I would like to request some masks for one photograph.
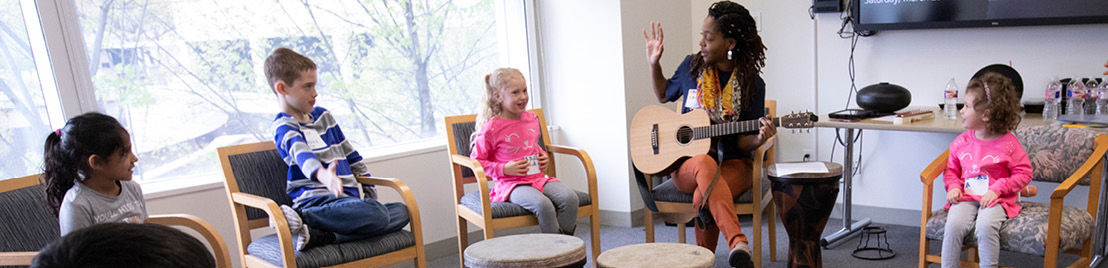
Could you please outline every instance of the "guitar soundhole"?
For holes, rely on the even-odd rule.
[[[679,144],[683,144],[681,145],[687,144],[693,140],[693,130],[688,126],[681,126],[676,132],[676,138]]]

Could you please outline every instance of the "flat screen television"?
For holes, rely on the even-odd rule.
[[[855,31],[937,28],[983,27],[1070,24],[1108,23],[1108,0],[846,0],[850,2]]]

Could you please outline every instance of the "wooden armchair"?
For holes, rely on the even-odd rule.
[[[1000,244],[1002,250],[1038,255],[1044,257],[1043,267],[1052,268],[1058,266],[1058,254],[1063,253],[1077,254],[1081,257],[1068,267],[1087,267],[1092,259],[1093,227],[1097,218],[1098,198],[1100,193],[1105,153],[1108,149],[1108,135],[1099,135],[1087,130],[1048,125],[1017,129],[1013,132],[1029,155],[1033,168],[1033,180],[1059,183],[1050,196],[1049,204],[1024,201],[1018,202],[1023,208],[1018,216],[1007,220],[1000,229]],[[941,263],[941,255],[928,253],[931,240],[942,240],[947,213],[942,207],[932,210],[934,180],[945,171],[949,154],[948,150],[932,162],[920,175],[923,184],[923,196],[920,235],[919,267],[924,267],[929,263]],[[1063,200],[1078,185],[1088,186],[1088,196],[1077,196],[1088,199],[1085,209],[1064,206]],[[977,267],[976,241],[973,232],[968,232],[963,245],[970,250],[969,259],[961,262],[962,266]]]
[[[537,218],[521,206],[508,202],[490,202],[489,180],[479,162],[469,157],[471,151],[470,142],[471,135],[474,131],[476,115],[466,115],[445,117],[445,123],[454,188],[454,197],[457,219],[460,262],[464,263],[464,251],[468,244],[467,222],[475,224],[484,231],[485,240],[494,237],[494,229],[501,229],[537,225]],[[579,199],[578,218],[591,217],[590,233],[593,261],[600,253],[599,214],[596,175],[591,159],[584,150],[550,144],[545,118],[542,109],[533,109],[532,112],[537,115],[541,131],[541,135],[538,144],[551,155],[547,169],[543,173],[557,178],[554,154],[564,154],[577,157],[583,165],[589,193],[577,191]],[[479,190],[465,193],[464,184],[476,183]],[[563,182],[570,177],[557,177]]]
[[[243,267],[382,267],[413,259],[415,267],[427,267],[418,206],[409,188],[399,180],[387,178],[356,177],[359,183],[384,186],[394,189],[400,194],[410,213],[410,231],[404,230],[363,240],[322,246],[300,252],[293,249],[293,240],[280,205],[292,205],[292,201],[285,189],[288,167],[279,155],[273,142],[260,142],[217,148],[218,153],[225,177],[225,188],[229,198],[238,240],[238,253],[241,258]],[[276,233],[254,239],[250,230],[269,227],[271,220],[276,227]]]
[[[762,233],[762,220],[764,216],[768,222],[768,238],[770,254],[770,261],[776,261],[776,219],[770,186],[770,182],[764,172],[766,168],[775,163],[774,153],[776,146],[777,137],[773,136],[755,150],[753,159],[752,190],[739,196],[734,199],[736,215],[753,215],[753,232],[751,236],[751,246],[753,262],[756,267],[761,267]],[[654,215],[659,214],[665,221],[678,224],[678,240],[681,244],[686,242],[685,225],[698,213],[698,208],[693,205],[693,195],[679,191],[667,174],[645,174],[643,178],[636,179],[647,208],[644,212],[646,242],[650,243],[654,241],[655,236],[653,223]],[[765,100],[766,117],[772,117],[776,115],[776,100]],[[661,184],[653,185],[656,178],[664,180]],[[678,113],[682,107],[677,107]]]
[[[39,250],[60,237],[60,228],[57,218],[45,199],[44,189],[41,183],[40,174],[25,177],[0,180],[0,227],[0,238],[0,266],[29,266]],[[169,226],[183,226],[194,230],[202,236],[213,252],[216,263],[219,267],[231,267],[227,244],[215,229],[205,221],[195,216],[184,214],[170,214],[168,215],[151,215],[145,222]]]

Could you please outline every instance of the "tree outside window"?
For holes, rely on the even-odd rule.
[[[495,10],[501,0],[346,0],[324,1],[292,0],[251,0],[229,1],[186,0],[77,0],[77,7],[100,111],[117,117],[132,133],[134,149],[140,160],[136,174],[141,180],[166,179],[220,171],[213,148],[248,142],[273,140],[270,124],[279,108],[261,70],[266,56],[276,47],[288,47],[316,61],[319,80],[317,105],[327,108],[339,119],[348,138],[363,152],[378,146],[408,142],[440,136],[442,116],[475,112],[483,89],[483,74],[500,65]]]
[[[41,172],[43,157],[43,145],[46,137],[51,130],[48,123],[47,112],[25,25],[21,7],[18,0],[0,0],[0,179],[19,177]]]

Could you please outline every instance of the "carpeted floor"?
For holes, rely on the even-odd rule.
[[[918,259],[919,233],[918,227],[881,224],[873,224],[886,229],[890,248],[897,254],[891,259],[873,261],[854,258],[851,254],[860,242],[858,236],[849,239],[830,249],[822,250],[823,267],[916,267]],[[630,228],[601,226],[601,252],[621,246],[645,242],[645,233],[643,227]],[[788,236],[778,220],[776,243],[777,253],[776,261],[769,261],[769,250],[763,249],[763,267],[787,267]],[[1000,265],[1015,267],[1043,267],[1042,257],[1002,251]],[[656,221],[656,242],[677,242],[677,228],[665,225],[660,221]],[[460,267],[457,253],[428,260],[428,267],[447,268]],[[721,242],[716,251],[716,267],[727,267],[726,260],[729,251],[725,243]],[[579,224],[576,236],[584,240],[589,248],[589,224]],[[841,229],[842,223],[841,219],[831,218],[824,231],[825,235]],[[744,233],[751,236],[751,217],[739,217]],[[1076,259],[1075,255],[1063,255],[1059,262],[1059,267],[1064,267]],[[687,243],[695,244],[692,227],[686,229],[688,239]],[[932,243],[932,253],[939,250],[939,243]],[[591,255],[585,267],[593,267]],[[768,241],[759,246],[769,247]],[[929,267],[940,267],[936,263]],[[875,245],[877,241],[870,241]],[[587,253],[592,250],[587,248]]]

